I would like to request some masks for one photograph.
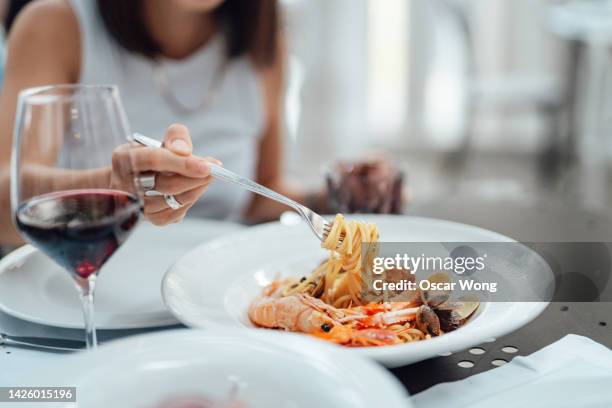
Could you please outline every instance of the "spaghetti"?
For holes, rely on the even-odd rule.
[[[363,299],[364,279],[371,278],[371,266],[378,251],[378,230],[375,224],[347,220],[339,213],[335,218],[322,244],[329,252],[328,258],[317,267],[310,276],[299,279],[292,278],[274,281],[264,290],[263,294],[252,302],[248,312],[250,320],[258,326],[308,333],[333,342],[349,346],[377,346],[399,344],[422,340],[442,334],[441,326],[448,330],[459,327],[466,319],[451,322],[439,321],[441,317],[457,319],[457,314],[449,313],[448,306],[440,318],[435,309],[430,308],[420,296],[412,296],[409,302],[391,302],[383,298],[378,302],[367,302]],[[462,302],[453,302],[455,306]]]

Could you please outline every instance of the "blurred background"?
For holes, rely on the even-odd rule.
[[[554,225],[571,223],[579,216],[581,228],[593,228],[602,221],[589,215],[608,217],[612,200],[612,101],[611,94],[612,0],[557,1],[538,0],[281,0],[290,55],[286,95],[286,128],[287,172],[310,186],[322,185],[321,165],[337,159],[360,159],[381,154],[394,160],[403,172],[408,205],[406,212],[459,220],[497,229],[521,239],[564,239]],[[533,222],[552,212],[557,212],[550,231],[542,238]],[[21,1],[4,2],[5,21],[10,22]],[[569,227],[564,230],[571,235],[577,228]],[[504,217],[505,227],[496,222]]]
[[[380,152],[392,158],[404,173],[404,187],[408,197],[406,214],[454,220],[497,231],[534,247],[563,279],[558,281],[558,293],[575,294],[602,278],[609,284],[609,251],[597,246],[612,239],[612,0],[283,0],[285,19],[292,58],[287,100],[289,171],[302,179],[320,183],[320,164],[342,157],[361,159]],[[572,304],[571,308],[583,307],[579,327],[591,327],[600,312],[610,314],[611,303]],[[565,317],[555,318],[556,305],[539,320],[569,327]],[[581,251],[582,245],[562,246],[555,242],[597,242],[595,252]],[[531,341],[553,328],[525,336]],[[606,258],[589,272],[588,262]]]
[[[291,155],[290,171],[305,176],[316,171],[321,162],[343,155],[358,157],[374,150],[384,151],[396,158],[406,170],[412,202],[428,201],[458,190],[515,200],[525,199],[527,194],[556,193],[566,199],[596,208],[607,207],[610,199],[609,169],[612,158],[612,141],[610,132],[609,47],[612,40],[612,1],[553,2],[540,0],[374,0],[287,0],[283,2],[292,57],[287,109]]]
[[[612,151],[610,84],[610,48],[612,41],[612,1],[483,0],[283,0],[291,57],[287,104],[289,171],[316,183],[321,163],[340,157],[360,158],[374,152],[387,152],[405,171],[411,205],[432,204],[458,194],[505,201],[550,200],[606,212],[611,199],[610,174]]]

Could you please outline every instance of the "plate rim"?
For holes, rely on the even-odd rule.
[[[224,338],[231,338],[240,341],[246,341],[253,339],[270,348],[278,348],[278,341],[279,336],[285,337],[287,333],[281,334],[264,330],[250,330],[245,328],[233,327],[213,332],[209,330],[188,328],[179,328],[148,333],[144,333],[113,340],[99,346],[96,350],[90,351],[85,350],[77,352],[68,357],[69,370],[67,374],[60,376],[59,381],[71,380],[77,384],[87,381],[87,374],[83,375],[89,369],[92,374],[101,368],[97,365],[93,371],[91,363],[102,360],[111,361],[103,365],[114,365],[120,352],[133,350],[134,346],[145,349],[149,352],[153,349],[166,349],[171,351],[175,349],[173,341],[187,341],[194,339],[208,338],[214,341],[220,341]],[[288,333],[292,341],[284,341],[281,346],[284,352],[295,351],[299,352],[305,348],[298,346],[303,345],[311,352],[321,353],[322,357],[329,357],[332,364],[337,364],[339,360],[345,368],[358,368],[353,372],[365,372],[376,375],[379,379],[378,383],[386,386],[385,393],[393,404],[386,406],[413,408],[413,404],[408,391],[394,375],[370,359],[355,356],[344,349],[323,341],[306,337],[295,333]],[[48,373],[37,375],[34,382],[49,381]],[[351,381],[354,388],[358,385],[349,376],[346,381]],[[379,388],[375,393],[364,392],[361,394],[379,394]],[[52,382],[58,382],[55,376]],[[105,359],[106,355],[114,358]],[[374,396],[369,399],[374,400]]]
[[[69,329],[84,330],[83,324],[64,322],[57,320],[52,321],[26,313],[24,313],[11,307],[0,299],[0,311],[15,318],[31,323],[62,329]],[[96,321],[96,330],[103,330],[144,329],[176,325],[180,323],[172,313],[159,321],[141,322],[131,321],[133,322],[122,321],[117,324],[100,324]],[[40,250],[28,243],[21,246],[7,254],[0,260],[0,276],[10,269],[13,263],[22,261],[35,254],[41,254],[46,257]]]
[[[159,318],[143,320],[122,320],[117,323],[113,322],[107,322],[100,324],[99,319],[96,323],[96,330],[128,330],[170,327],[181,323],[168,309],[164,301],[162,299],[163,310],[167,312],[165,316]],[[49,320],[42,317],[22,312],[7,304],[0,298],[0,311],[12,317],[26,322],[59,329],[84,330],[84,326],[81,320],[72,322],[60,319]],[[50,262],[56,265],[51,259],[31,244],[26,242],[0,258],[0,276],[14,265],[35,254],[40,254]],[[216,228],[228,228],[227,235],[245,229],[241,224],[226,220],[202,219],[192,217],[184,219],[178,226],[186,223],[195,229],[200,223],[202,228],[209,226]],[[148,228],[160,228],[146,221],[141,221],[139,227],[146,224]],[[218,238],[215,237],[208,240],[193,242],[198,245]],[[194,246],[184,248],[183,255],[191,250]],[[167,270],[163,272],[158,294],[162,291],[160,287]],[[224,232],[219,238],[226,234]],[[172,266],[176,260],[173,260]]]

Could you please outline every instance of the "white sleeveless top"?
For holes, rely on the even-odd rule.
[[[246,177],[255,178],[259,137],[263,129],[264,117],[264,98],[255,70],[249,58],[245,56],[227,61],[221,74],[217,73],[225,58],[224,37],[219,33],[203,47],[184,60],[160,59],[172,93],[184,106],[195,107],[201,104],[209,90],[214,89],[214,95],[202,109],[189,114],[182,114],[173,109],[162,96],[154,78],[154,63],[146,58],[125,51],[107,32],[94,0],[70,0],[80,25],[82,54],[80,78],[82,84],[117,84],[132,130],[161,140],[168,125],[180,122],[188,127],[193,141],[194,154],[202,156],[213,156],[222,161],[225,167]],[[234,186],[216,180],[188,213],[192,216],[238,220],[248,204],[250,193]],[[211,86],[213,80],[220,82]]]

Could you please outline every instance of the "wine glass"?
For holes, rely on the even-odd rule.
[[[131,150],[136,147],[128,142],[130,131],[116,86],[54,85],[23,90],[19,95],[15,122],[11,169],[11,201],[15,224],[23,237],[67,271],[73,278],[81,297],[85,326],[87,348],[94,348],[97,342],[94,321],[94,291],[96,278],[102,266],[128,237],[138,222],[142,206],[142,198],[135,174],[131,170]]]

